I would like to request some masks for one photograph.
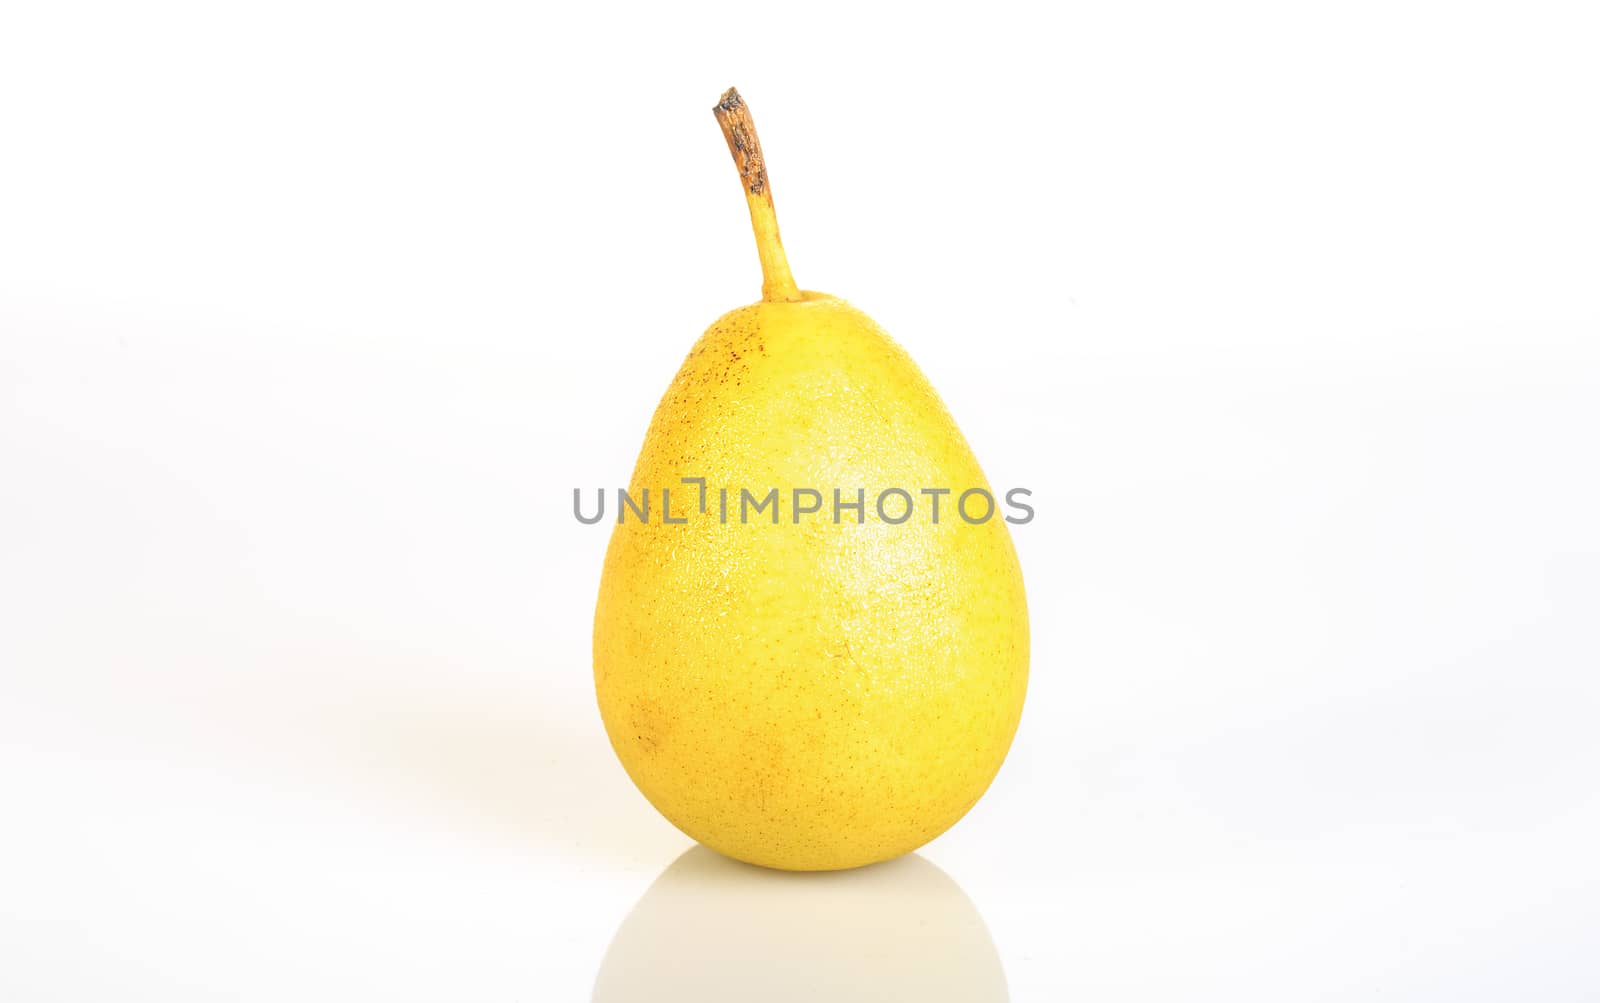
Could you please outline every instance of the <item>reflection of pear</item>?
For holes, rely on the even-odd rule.
[[[926,1003],[986,1003],[1008,999],[1005,975],[987,928],[972,902],[949,876],[917,854],[855,871],[801,875],[744,866],[698,846],[682,855],[654,883],[619,928],[604,958],[594,990],[594,1003],[688,1003],[811,1001],[844,1003],[906,999]]]

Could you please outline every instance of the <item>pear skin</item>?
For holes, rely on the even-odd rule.
[[[1025,593],[1015,549],[983,472],[947,409],[911,358],[867,315],[839,298],[795,288],[779,239],[765,168],[746,105],[730,90],[717,109],[746,190],[763,265],[764,299],[724,315],[696,342],[655,412],[629,485],[632,497],[652,496],[652,519],[621,513],[607,549],[594,625],[594,671],[599,706],[613,748],[636,786],[669,821],[702,844],[742,861],[786,870],[830,870],[859,866],[909,853],[949,828],[975,804],[1000,769],[1021,717],[1030,647]],[[662,520],[663,488],[670,493],[673,523]]]

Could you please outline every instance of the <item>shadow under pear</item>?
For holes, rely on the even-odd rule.
[[[592,995],[595,1003],[703,1001],[875,1001],[912,998],[922,1003],[987,1003],[1009,999],[1004,971],[989,931],[975,906],[955,881],[919,854],[845,872],[787,873],[739,863],[700,846],[686,851],[659,876],[621,924],[603,960]]]

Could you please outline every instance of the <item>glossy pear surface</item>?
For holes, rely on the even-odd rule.
[[[666,818],[695,840],[739,860],[792,871],[847,868],[903,855],[940,834],[968,812],[995,777],[1019,723],[1028,672],[1028,624],[1022,577],[1001,507],[979,525],[962,520],[955,507],[963,490],[990,487],[950,414],[912,359],[866,315],[838,298],[807,292],[797,301],[765,301],[727,313],[698,340],[656,410],[629,486],[634,498],[649,488],[652,518],[616,525],[606,555],[594,626],[594,670],[600,709],[614,749],[637,787]],[[901,488],[914,500],[913,516],[898,525],[882,520],[875,502],[887,488]],[[778,488],[779,524],[769,509],[740,522],[741,489],[759,499]],[[823,509],[795,520],[794,488],[820,490]],[[848,504],[864,489],[864,522],[849,508],[834,520],[834,488]],[[660,520],[661,488],[670,489],[675,525]],[[936,524],[924,489],[946,488]],[[900,518],[904,501],[895,495],[884,502],[889,519]],[[706,478],[706,507],[701,512],[699,488],[681,478]],[[976,518],[987,506],[975,496],[966,510]],[[723,488],[728,490],[729,520],[719,517]]]

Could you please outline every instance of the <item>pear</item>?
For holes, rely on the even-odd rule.
[[[782,248],[765,162],[747,105],[730,89],[714,109],[742,178],[763,273],[763,299],[721,316],[694,345],[654,413],[627,491],[632,506],[620,503],[604,564],[592,638],[598,704],[613,748],[630,777],[655,808],[691,838],[734,859],[785,870],[835,870],[890,859],[914,850],[952,826],[978,801],[1002,765],[1020,719],[1027,681],[1029,642],[1025,595],[1016,553],[985,476],[947,409],[912,359],[867,315],[839,298],[797,288]]]

